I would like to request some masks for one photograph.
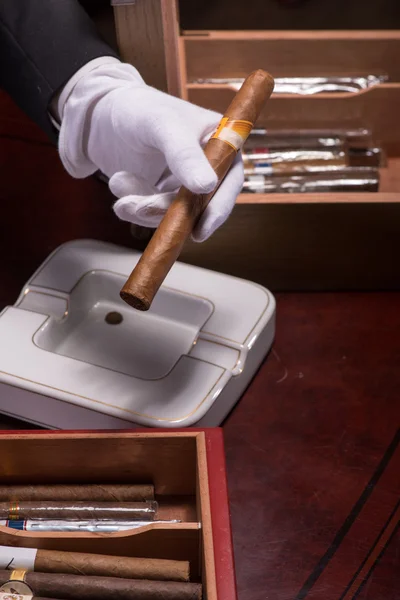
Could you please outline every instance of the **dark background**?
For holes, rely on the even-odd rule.
[[[232,0],[180,0],[180,21],[183,29],[318,29],[395,29],[399,27],[400,21],[400,0]],[[81,0],[91,15],[98,13],[109,6],[109,0]]]

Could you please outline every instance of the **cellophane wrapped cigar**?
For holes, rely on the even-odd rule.
[[[290,149],[271,149],[264,147],[258,147],[248,150],[243,153],[244,168],[245,175],[261,174],[265,175],[274,174],[285,174],[309,172],[325,170],[335,170],[345,168],[348,164],[348,159],[347,152],[341,148]]]
[[[362,191],[374,192],[378,191],[379,185],[379,170],[371,168],[361,168],[359,169],[350,167],[342,171],[338,171],[314,173],[310,173],[306,175],[282,176],[275,176],[253,175],[247,177],[244,183],[243,192],[258,193],[300,193],[349,192],[364,192]]]
[[[389,80],[387,74],[376,74],[366,75],[362,74],[352,76],[339,76],[287,77],[275,78],[275,84],[274,93],[287,94],[313,95],[321,93],[338,93],[342,92],[352,93],[361,91]],[[206,79],[196,79],[189,82],[194,84],[221,85],[227,85],[234,89],[239,89],[245,79],[242,78],[210,78]]]
[[[270,150],[280,151],[285,150],[328,149],[345,149],[347,146],[347,139],[342,135],[330,135],[326,134],[322,136],[316,135],[297,135],[293,132],[290,132],[282,134],[278,131],[274,132],[267,132],[264,130],[253,129],[244,147],[244,153],[250,152],[254,149],[262,146],[266,147]],[[265,131],[266,133],[256,133]]]
[[[88,519],[102,520],[101,519],[134,521],[135,520],[154,520],[157,507],[157,503],[153,501],[128,503],[112,502],[64,501],[24,501],[18,502],[0,502],[0,519],[16,520],[35,519],[73,519],[77,520]]]
[[[272,148],[299,148],[339,145],[347,144],[352,147],[358,147],[365,148],[370,146],[373,142],[373,138],[371,130],[364,128],[305,129],[276,129],[254,128],[246,142],[246,147],[255,146],[259,146],[262,139],[262,144]]]
[[[120,531],[125,531],[133,529],[137,529],[155,523],[161,523],[168,524],[182,522],[179,520],[135,521],[87,520],[83,521],[75,520],[53,520],[43,519],[41,520],[0,520],[0,525],[9,528],[20,531],[47,532],[47,531],[70,532],[112,533]]]
[[[44,500],[61,501],[86,501],[109,502],[137,502],[154,500],[154,485],[105,484],[72,484],[68,485],[60,484],[49,484],[47,485],[0,485],[0,501],[40,501]]]
[[[134,579],[126,579],[114,577],[104,577],[48,573],[26,572],[22,580],[31,588],[35,596],[73,600],[201,600],[202,594],[202,588],[201,584],[187,582],[157,581]],[[0,585],[9,580],[10,572],[3,569],[0,573]]]
[[[80,575],[102,576],[138,579],[178,581],[189,581],[189,562],[185,561],[113,556],[86,553],[64,552],[60,551],[0,546],[0,570],[9,569],[22,569],[45,573],[60,573]]]

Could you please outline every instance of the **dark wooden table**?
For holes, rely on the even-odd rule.
[[[400,294],[382,293],[278,294],[278,325],[275,346],[242,399],[224,426],[239,596],[239,600],[351,600],[400,600],[400,542],[399,533],[400,459],[399,436],[400,412]],[[131,241],[127,225],[117,222],[110,210],[111,199],[106,187],[96,180],[74,181],[62,170],[55,150],[3,95],[0,99],[0,252],[0,308],[14,302],[24,282],[53,248],[70,238],[89,237],[129,245]],[[0,428],[21,428],[21,423],[2,417]]]

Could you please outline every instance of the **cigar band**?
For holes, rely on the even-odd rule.
[[[11,572],[11,573],[9,581],[17,581],[24,582],[27,571],[23,569],[16,569]]]
[[[9,512],[9,520],[18,520],[19,518],[19,512],[20,510],[19,503],[16,501],[10,503]]]
[[[240,150],[250,133],[254,125],[250,121],[230,119],[227,117],[222,118],[218,127],[212,138],[219,139],[223,141],[233,148],[236,152]]]
[[[25,583],[24,579],[27,571],[22,569],[12,570],[9,580],[4,584],[0,588],[0,594],[4,594],[6,593],[14,595],[23,596],[27,596],[31,598],[34,596],[33,592],[29,586]]]

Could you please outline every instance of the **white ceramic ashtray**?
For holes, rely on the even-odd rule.
[[[161,427],[218,426],[238,400],[270,347],[274,336],[275,304],[273,296],[263,287],[240,279],[180,263],[173,267],[148,312],[140,312],[126,305],[119,297],[119,291],[141,255],[137,252],[93,240],[80,240],[65,244],[54,251],[27,282],[14,306],[6,307],[0,314],[0,411],[37,424],[60,429],[114,428],[144,426]]]

